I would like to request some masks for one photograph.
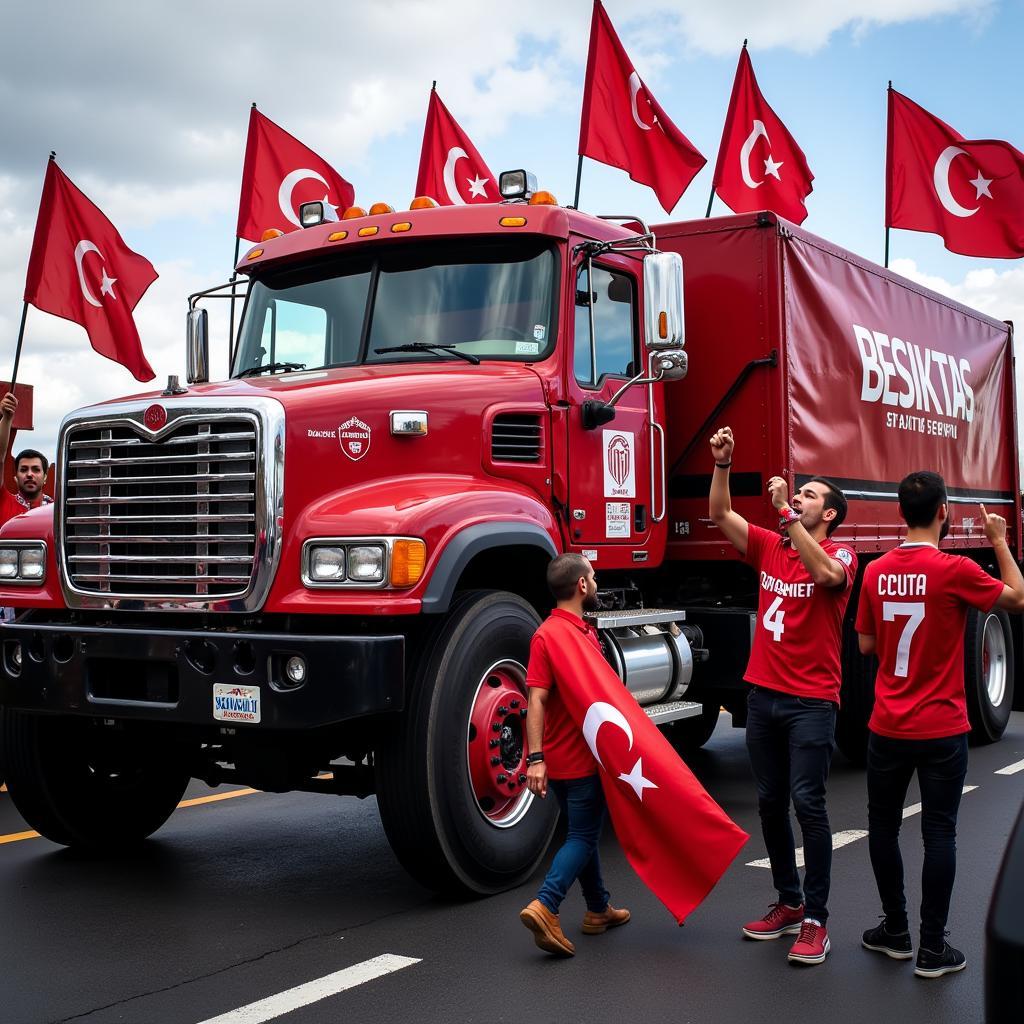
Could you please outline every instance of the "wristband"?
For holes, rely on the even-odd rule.
[[[716,461],[715,466],[723,469],[731,467],[732,463],[732,460],[727,461],[729,462],[720,463]]]
[[[792,508],[787,506],[786,508],[780,510],[780,517],[779,524],[780,528],[785,528],[800,521],[800,514]]]
[[[536,751],[527,755],[526,760],[527,765],[531,765],[543,762],[544,760],[544,755],[543,751]]]

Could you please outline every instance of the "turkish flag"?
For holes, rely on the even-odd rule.
[[[444,105],[436,91],[432,90],[430,94],[416,185],[416,195],[432,197],[439,205],[460,205],[499,202],[498,182],[475,147]]]
[[[301,228],[297,209],[304,202],[323,201],[330,210],[343,212],[354,203],[353,186],[317,154],[257,110],[254,106],[251,110],[241,188],[238,221],[236,231],[237,237],[255,241],[260,239],[264,231],[273,228],[288,232]]]
[[[126,367],[138,381],[150,381],[155,375],[144,355],[132,311],[158,275],[150,262],[130,249],[107,217],[79,190],[51,159],[47,167],[28,270],[24,300],[39,309],[84,326],[94,351]]]
[[[719,198],[733,211],[737,213],[766,209],[800,225],[806,217],[805,199],[811,193],[813,177],[803,152],[785,126],[764,98],[758,86],[747,50],[744,45],[740,55],[713,180],[713,187]]]
[[[707,161],[674,124],[643,84],[621,43],[600,0],[596,0],[593,14],[578,151],[579,155],[625,170],[632,180],[652,187],[665,211],[670,212],[692,180]]]
[[[996,140],[967,140],[948,125],[890,87],[888,95],[888,131],[886,188],[886,226],[939,234],[948,250],[964,255],[999,258],[1024,257],[1024,154],[1008,143]]]
[[[600,776],[617,838],[634,870],[681,924],[716,884],[750,836],[732,821],[704,789],[583,632],[567,620],[555,616],[546,623],[552,645],[558,652],[557,687],[568,713],[581,730],[600,766]]]

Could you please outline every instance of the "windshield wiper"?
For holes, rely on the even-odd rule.
[[[305,369],[306,363],[290,362],[274,362],[268,364],[251,367],[241,371],[238,375],[239,378],[259,375],[269,372],[276,372],[282,370],[288,371]]]
[[[440,351],[453,354],[475,365],[479,365],[481,361],[477,356],[461,351],[454,345],[415,342],[407,344],[373,349],[375,353],[380,354],[395,352]]]

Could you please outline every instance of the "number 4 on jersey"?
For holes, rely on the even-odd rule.
[[[774,641],[781,642],[781,638],[785,628],[784,623],[785,611],[781,609],[783,597],[776,597],[766,611],[762,619],[762,623],[765,629],[770,632],[773,636]]]

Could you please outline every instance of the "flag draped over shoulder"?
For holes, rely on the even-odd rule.
[[[136,379],[145,383],[156,376],[143,352],[132,311],[158,275],[151,263],[126,245],[117,230],[97,206],[80,191],[51,158],[47,168],[26,280],[25,301],[41,310],[82,325],[87,332],[94,351],[126,367]]]
[[[764,98],[758,86],[746,46],[741,51],[712,185],[720,199],[735,213],[768,210],[799,224],[807,217],[805,200],[812,190],[813,177],[804,154],[784,124]]]
[[[416,189],[416,196],[430,196],[440,205],[458,205],[499,202],[498,182],[469,138],[450,113],[435,90],[431,90],[425,126]]]
[[[966,140],[960,133],[906,97],[890,88],[888,95],[888,135],[886,181],[886,226],[939,234],[948,250],[962,255],[998,258],[1024,257],[1024,154],[1008,143],[1000,140]]]
[[[571,623],[555,618],[548,621],[549,641],[558,648],[560,668],[556,684],[567,711],[580,728],[600,767],[600,775],[617,838],[634,870],[681,924],[710,892],[749,837],[708,794],[583,633]]]
[[[258,242],[265,230],[275,228],[287,233],[299,229],[298,207],[303,203],[323,200],[329,217],[353,205],[354,189],[327,161],[253,107],[251,111],[241,186],[236,236]]]
[[[643,84],[620,41],[600,0],[596,0],[593,14],[578,151],[579,155],[625,170],[633,180],[652,187],[666,212],[670,212],[706,160],[675,125]]]

